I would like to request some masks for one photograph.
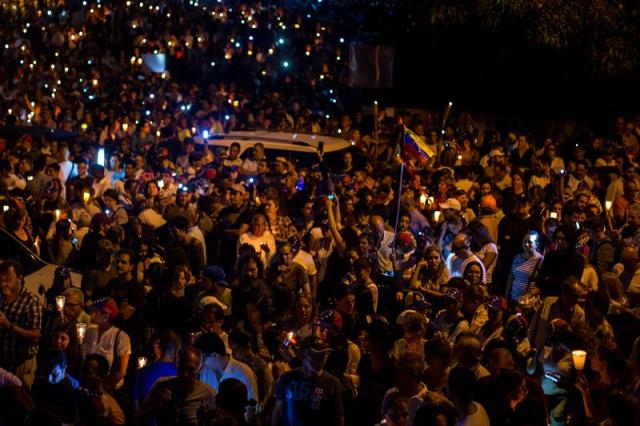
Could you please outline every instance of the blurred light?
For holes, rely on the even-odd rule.
[[[289,68],[289,64],[290,65],[288,61],[283,61],[282,65],[283,65],[284,68]]]
[[[104,166],[105,164],[105,149],[103,148],[99,148],[97,158],[97,164]]]

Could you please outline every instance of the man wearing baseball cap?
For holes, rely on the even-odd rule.
[[[344,425],[342,394],[342,388],[339,380],[331,374],[324,371],[324,365],[331,350],[326,342],[315,336],[309,336],[300,343],[300,357],[302,361],[302,367],[297,368],[282,375],[276,385],[276,401],[271,420],[273,426],[285,425],[289,426],[298,425],[312,426],[319,425],[336,425],[340,426]]]
[[[478,220],[486,226],[489,233],[493,239],[493,241],[498,241],[498,227],[500,220],[504,217],[504,213],[498,208],[496,199],[492,194],[488,194],[481,197],[479,208]]]

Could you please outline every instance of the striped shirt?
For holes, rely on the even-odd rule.
[[[509,296],[510,302],[515,302],[521,297],[525,295],[532,280],[532,274],[537,273],[536,268],[541,261],[542,263],[542,255],[538,253],[529,258],[525,258],[521,252],[513,260],[511,271],[513,278],[510,295]]]
[[[42,307],[39,301],[38,297],[23,288],[17,298],[13,302],[9,303],[2,297],[0,297],[0,309],[5,315],[10,322],[16,326],[29,331],[41,328]],[[38,347],[37,343],[30,345],[20,340],[7,329],[0,331],[0,366],[12,372],[27,360],[31,358],[36,354]]]

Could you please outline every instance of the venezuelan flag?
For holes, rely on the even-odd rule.
[[[405,159],[413,158],[420,163],[424,163],[428,159],[432,158],[435,154],[431,148],[430,149],[423,139],[409,129],[405,127],[404,131],[403,148]]]

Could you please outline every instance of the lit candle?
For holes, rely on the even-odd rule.
[[[3,205],[3,213],[6,213],[9,209],[10,208],[9,205],[5,205],[7,204]]]
[[[84,191],[83,194],[83,200],[86,205],[90,199],[91,195],[89,191]]]
[[[165,185],[164,181],[161,179],[157,181],[157,184],[159,189],[163,189]]]
[[[608,212],[609,211],[612,209],[612,201],[606,200],[605,203],[605,208]]]
[[[78,322],[80,323],[76,323],[76,330],[79,343],[82,344],[84,338],[86,333],[87,325],[86,323]]]
[[[435,211],[434,214],[434,220],[435,222],[439,222],[441,214],[441,212],[439,211]]]
[[[586,358],[587,353],[583,350],[573,350],[572,353],[573,361],[575,369],[580,371],[584,369]]]
[[[123,123],[122,126],[123,131],[126,133],[128,131],[128,127],[129,127],[128,123]]]
[[[56,295],[55,301],[56,299],[56,305],[59,312],[63,312],[62,311],[65,305],[65,300],[66,300],[65,296],[61,295],[57,296]]]
[[[147,358],[145,357],[138,357],[137,361],[138,363],[138,368],[140,369],[146,366],[147,362]]]
[[[428,198],[425,194],[421,194],[420,197],[420,202],[422,205],[426,204],[426,203],[428,199]]]
[[[59,220],[61,213],[60,209],[55,209],[55,214],[56,222],[59,221]]]

